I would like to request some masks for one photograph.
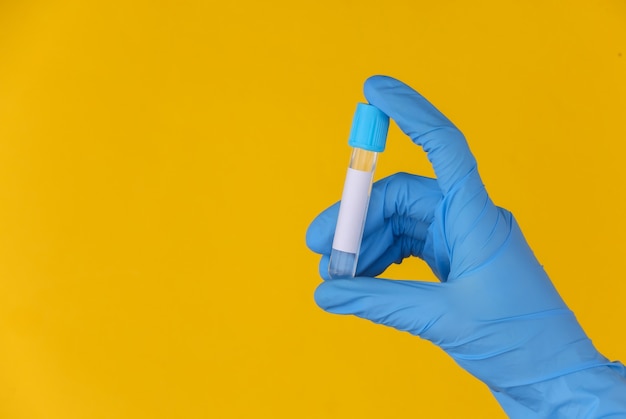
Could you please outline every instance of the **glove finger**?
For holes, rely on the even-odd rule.
[[[411,246],[406,245],[406,241],[402,238],[395,239],[392,232],[392,223],[386,223],[383,228],[375,232],[377,239],[368,240],[367,235],[363,240],[357,265],[357,275],[364,276],[374,277],[379,275],[385,271],[387,267],[393,263],[398,263],[406,257],[411,256],[410,252]],[[330,259],[329,254],[322,254],[319,266],[319,274],[325,280],[330,280],[329,270],[328,272]]]
[[[402,331],[407,331],[415,335],[424,335],[432,325],[436,323],[443,315],[445,292],[444,284],[414,281],[397,281],[364,277],[360,277],[352,279],[340,279],[321,283],[315,291],[315,301],[322,309],[335,314],[351,314],[371,321],[375,323],[387,325]]]
[[[509,216],[496,207],[489,198],[478,173],[475,160],[462,134],[452,123],[421,95],[405,84],[392,78],[383,76],[373,76],[365,82],[364,91],[369,102],[379,108],[397,122],[398,126],[417,144],[423,147],[434,167],[444,198],[438,217],[442,223],[443,242],[449,253],[449,258],[441,257],[437,266],[438,276],[451,280],[479,267],[495,253],[506,240],[510,229]],[[450,272],[446,266],[450,262]]]
[[[380,275],[392,264],[399,263],[408,256],[404,255],[403,249],[404,245],[401,241],[397,241],[387,248],[385,250],[377,259],[365,258],[359,258],[356,275],[358,276],[373,277]],[[367,255],[372,254],[366,250],[362,254]]]
[[[378,259],[373,260],[369,257],[361,258],[360,256],[357,266],[357,276],[375,277],[381,274],[392,264],[397,264],[406,258],[412,256],[419,256],[416,254],[406,254],[407,247],[400,241],[392,243],[388,248],[387,247]],[[329,255],[322,255],[319,265],[319,273],[323,280],[330,280],[329,269],[329,265],[330,259]],[[437,277],[441,278],[433,264],[429,263],[434,272]],[[362,252],[363,255],[368,256],[373,254],[367,250]]]
[[[434,179],[403,173],[398,173],[374,183],[372,190],[362,242],[362,253],[372,253],[361,256],[375,261],[399,236],[406,236],[412,240],[421,241],[425,239],[427,225],[432,221],[435,209],[442,199],[441,193]],[[313,251],[320,254],[330,254],[340,203],[336,203],[318,215],[308,227],[306,235],[307,246]],[[418,242],[415,247],[420,247]]]
[[[441,189],[445,196],[460,180],[469,175],[478,176],[475,159],[472,154],[462,133],[439,111],[423,97],[409,86],[395,79],[384,76],[374,76],[365,81],[364,93],[369,103],[379,108],[397,123],[401,130],[407,134],[415,144],[420,145],[428,153],[428,157],[434,168]]]
[[[324,255],[330,255],[332,248],[332,243],[339,211],[340,202],[337,202],[332,205],[320,213],[311,223],[308,227],[306,233],[306,245],[313,252]]]
[[[330,256],[326,254],[323,254],[320,260],[319,267],[319,273],[323,280],[330,280],[329,268]]]

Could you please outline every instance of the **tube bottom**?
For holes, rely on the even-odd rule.
[[[329,265],[329,274],[332,279],[353,278],[356,272],[357,258],[357,254],[340,251],[341,250],[332,249]]]

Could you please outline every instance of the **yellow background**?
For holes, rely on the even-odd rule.
[[[152,1],[5,1],[0,3],[0,418],[322,418],[505,417],[488,390],[426,341],[355,318],[328,315],[316,307],[311,295],[319,281],[316,256],[305,249],[304,234],[308,223],[320,210],[339,198],[349,153],[346,142],[355,102],[362,101],[361,84],[371,74],[391,74],[420,90],[464,131],[478,160],[483,178],[495,202],[513,211],[543,264],[597,346],[609,358],[626,360],[624,333],[626,278],[626,189],[626,4],[621,0],[515,1]],[[432,175],[424,154],[392,126],[387,151],[381,156],[377,177],[401,171]],[[389,269],[392,278],[433,278],[417,260]]]

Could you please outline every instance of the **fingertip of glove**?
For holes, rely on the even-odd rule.
[[[367,78],[364,83],[364,91],[369,91],[372,89],[376,89],[382,87],[393,87],[402,83],[396,79],[386,75],[374,75]]]
[[[375,75],[368,78],[364,83],[363,91],[366,98],[371,104],[375,105],[379,98],[378,96],[381,90],[385,89],[398,87],[401,86],[405,86],[402,82],[389,76],[381,75]]]
[[[329,231],[318,223],[313,222],[308,228],[306,232],[305,237],[306,246],[312,251],[319,254],[330,253],[330,249],[332,245],[333,232]]]
[[[339,205],[336,203],[319,214],[310,224],[307,229],[305,236],[305,241],[308,248],[316,253],[330,253],[335,228],[339,210]]]
[[[319,249],[319,235],[318,230],[314,226],[312,222],[308,227],[305,234],[305,242],[307,247],[311,250],[315,252]]]
[[[322,257],[319,264],[319,273],[322,278],[326,281],[331,279],[329,273],[329,267],[330,257],[327,255],[322,255]]]
[[[322,283],[318,285],[314,292],[314,300],[319,307],[324,310],[326,310],[329,305],[329,301],[328,294],[325,290],[326,290],[326,282],[322,282]]]
[[[319,284],[314,293],[314,299],[317,305],[324,310],[336,314],[349,314],[353,312],[349,306],[353,298],[353,292],[356,285],[357,290],[359,285],[356,281],[361,279],[331,279],[320,284]]]

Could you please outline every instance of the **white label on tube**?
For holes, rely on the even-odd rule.
[[[346,176],[334,238],[332,248],[338,250],[354,254],[358,253],[362,236],[362,230],[366,216],[373,173],[349,168]]]

